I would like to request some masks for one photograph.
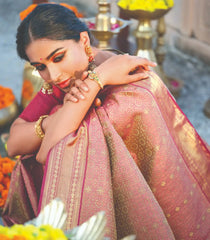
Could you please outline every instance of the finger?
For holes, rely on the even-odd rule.
[[[149,66],[145,65],[141,65],[143,66],[140,66],[141,70],[144,70],[149,71],[150,70]]]
[[[68,101],[75,102],[75,103],[79,101],[78,98],[77,98],[69,93],[68,92],[65,96],[64,101],[64,103]]]
[[[144,58],[143,62],[144,60],[145,64],[140,64],[142,65],[146,67],[146,66],[150,66],[153,67],[157,66],[157,63],[149,60],[145,58]]]
[[[143,58],[142,58],[134,56],[133,61],[133,63],[132,63],[135,67],[129,72],[129,75],[136,73],[139,70],[144,70],[149,71],[151,70],[150,67],[156,67],[157,65],[156,63],[148,60],[149,59]],[[128,63],[129,66],[131,63]]]
[[[75,83],[76,87],[77,87],[81,90],[86,91],[84,92],[88,92],[89,88],[88,90],[88,85],[83,81],[79,79],[75,81]]]
[[[136,59],[138,63],[139,62],[138,66],[139,65],[142,66],[146,65],[147,67],[147,65],[153,67],[157,66],[157,63],[150,60],[146,58],[137,57]]]
[[[149,75],[147,72],[140,72],[142,73],[138,73],[131,75],[129,75],[129,81],[132,82],[141,80],[146,79],[150,76]]]
[[[81,93],[77,87],[72,87],[70,94],[77,98],[82,100],[85,99],[85,96]]]
[[[145,66],[138,66],[134,68],[134,69],[129,72],[129,76],[130,75],[138,73],[147,72],[145,71],[150,71],[150,68],[149,67],[144,65]]]
[[[87,70],[86,72],[85,70],[82,75],[81,80],[85,80],[87,78],[88,74]]]

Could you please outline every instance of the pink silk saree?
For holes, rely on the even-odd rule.
[[[210,154],[209,150],[189,121],[180,109],[171,95],[160,79],[152,72],[149,79],[127,85],[104,89],[100,96],[103,104],[97,108],[92,107],[77,131],[68,135],[54,147],[49,152],[44,174],[39,202],[39,211],[54,198],[59,197],[65,204],[68,215],[65,228],[70,229],[81,224],[93,215],[100,211],[105,211],[107,219],[107,227],[106,236],[112,239],[120,239],[130,234],[136,234],[137,239],[186,239],[203,240],[210,239]]]

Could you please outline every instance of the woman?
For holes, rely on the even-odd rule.
[[[37,161],[44,165],[44,176],[42,181],[42,167],[34,161],[34,157],[19,160],[13,175],[13,181],[4,212],[4,221],[8,224],[24,221],[31,218],[55,197],[61,198],[65,204],[68,213],[66,228],[72,228],[85,221],[97,212],[102,210],[106,212],[107,220],[106,236],[116,240],[130,234],[136,234],[138,239],[209,239],[209,198],[210,194],[208,173],[210,154],[205,144],[179,108],[163,83],[154,73],[148,70],[148,66],[155,66],[150,61],[132,56],[111,56],[111,53],[100,51],[94,47],[91,52],[88,30],[70,11],[56,4],[41,4],[21,23],[17,36],[17,47],[19,55],[36,67],[43,79],[53,87],[53,94],[49,94],[52,90],[44,88],[24,111],[12,126],[8,143],[8,151],[10,155],[35,153]],[[24,188],[15,185],[15,179],[20,177],[18,170],[23,174]],[[94,56],[96,60],[96,67],[87,74],[89,60],[92,66]],[[101,104],[92,105],[96,96],[100,98]],[[103,86],[125,84],[120,86]],[[145,81],[134,81],[147,78]],[[84,91],[88,86],[88,92]]]

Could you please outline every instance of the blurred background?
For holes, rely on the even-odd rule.
[[[205,0],[201,1],[197,0],[174,0],[174,6],[161,18],[162,22],[157,19],[151,20],[151,24],[154,31],[159,31],[159,37],[157,34],[152,37],[152,46],[155,50],[158,46],[158,38],[162,54],[161,67],[166,77],[170,82],[169,89],[173,91],[175,97],[178,104],[203,139],[210,145],[210,115],[209,111],[210,87],[210,0]],[[23,73],[25,62],[21,60],[17,57],[15,40],[16,30],[20,22],[19,13],[33,3],[38,2],[31,0],[0,0],[0,50],[1,54],[0,67],[0,86],[11,88],[15,96],[20,112],[23,82]],[[120,33],[114,34],[110,40],[110,46],[136,55],[140,47],[137,37],[136,32],[139,22],[138,20],[123,13],[118,6],[116,0],[112,0],[110,4],[111,15],[117,17],[124,19],[129,19],[129,27],[124,28]],[[56,0],[52,2],[60,3],[64,2],[74,6],[82,13],[85,18],[95,17],[99,12],[99,1],[93,0],[62,0],[64,1]],[[9,132],[9,125],[5,125],[0,128],[1,134]]]

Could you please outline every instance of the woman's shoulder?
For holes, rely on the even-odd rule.
[[[118,49],[110,48],[105,48],[107,49],[103,49],[103,51],[112,52],[112,53],[117,55],[121,55],[126,54],[124,52]]]
[[[124,53],[119,50],[110,48],[106,48],[108,49],[98,50],[95,57],[95,62],[96,66],[99,65],[111,57],[115,55],[123,55]]]
[[[124,96],[130,95],[128,94],[130,93],[135,93],[142,92],[149,93],[154,96],[158,95],[156,94],[158,93],[162,94],[164,92],[168,92],[168,90],[165,84],[164,83],[157,74],[153,71],[149,71],[148,74],[148,78],[144,79],[134,82],[122,85],[113,85],[105,87],[100,93],[104,98],[111,97],[114,93],[114,95],[118,94]]]

